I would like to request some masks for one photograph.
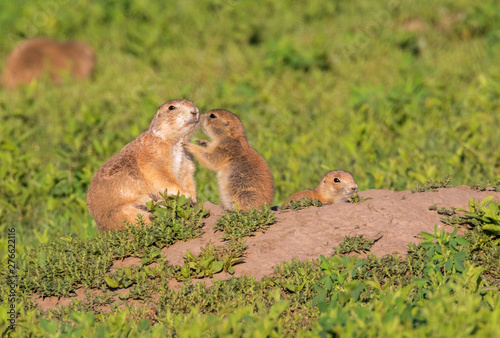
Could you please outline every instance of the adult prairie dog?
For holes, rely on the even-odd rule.
[[[299,201],[306,197],[313,199],[318,199],[325,204],[332,204],[342,202],[348,202],[347,198],[349,198],[357,191],[358,187],[353,177],[350,172],[342,170],[335,170],[327,173],[322,179],[318,186],[313,190],[306,190],[298,192],[289,197],[285,204],[286,204],[293,200]]]
[[[191,137],[198,127],[199,117],[199,109],[189,100],[173,100],[165,103],[158,110],[151,123],[150,128],[124,147],[121,151],[110,158],[96,173],[91,182],[87,196],[87,203],[91,214],[97,224],[98,229],[102,231],[124,228],[124,221],[134,222],[139,213],[148,224],[151,220],[151,216],[145,205],[148,201],[158,198],[160,193],[167,191],[168,195],[182,194],[196,202],[196,189],[193,177],[195,166],[191,155],[184,150],[183,144],[188,143]]]
[[[200,123],[205,133],[210,137],[212,141],[198,141],[199,146],[192,143],[186,144],[186,149],[203,165],[209,169],[217,172],[218,185],[223,207],[227,209],[232,209],[235,202],[238,209],[246,212],[252,207],[259,210],[266,203],[271,205],[274,197],[274,189],[273,178],[268,166],[265,161],[251,146],[246,137],[242,123],[236,115],[226,110],[216,109],[203,114],[200,119]]]
[[[61,84],[61,71],[67,71],[71,73],[74,78],[88,78],[95,66],[96,58],[95,54],[91,46],[86,43],[78,41],[59,42],[43,38],[36,38],[19,43],[7,58],[2,78],[2,84],[5,88],[12,89],[16,87],[21,83],[28,84],[36,78],[40,78],[46,69],[54,83]]]

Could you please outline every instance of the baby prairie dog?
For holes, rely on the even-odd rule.
[[[294,194],[284,203],[286,204],[293,200],[299,201],[306,197],[313,199],[319,199],[322,203],[331,204],[342,202],[348,202],[347,198],[349,198],[357,191],[358,187],[351,173],[343,170],[335,170],[327,173],[323,178],[317,187],[313,190],[305,190]]]
[[[5,88],[12,89],[16,87],[21,83],[28,84],[33,80],[41,77],[46,69],[54,83],[60,84],[62,79],[60,71],[68,71],[72,74],[74,78],[86,78],[90,76],[95,64],[96,56],[91,46],[83,42],[77,41],[70,41],[62,43],[44,38],[35,38],[23,42],[16,46],[7,59],[2,78],[2,84]]]
[[[236,115],[226,110],[216,109],[203,114],[200,119],[200,123],[204,132],[210,137],[212,141],[198,141],[199,146],[189,142],[185,147],[203,165],[209,169],[217,172],[218,185],[223,207],[227,209],[232,209],[235,201],[238,209],[246,212],[252,207],[259,210],[264,204],[272,204],[274,193],[273,177],[265,161],[251,146],[246,137],[242,123]]]
[[[186,196],[196,203],[196,190],[193,176],[195,168],[192,156],[183,149],[183,144],[188,143],[191,137],[198,127],[199,117],[199,110],[191,101],[185,100],[169,100],[159,108],[151,123],[150,128],[124,147],[119,153],[113,156],[97,171],[90,184],[87,196],[87,202],[90,213],[95,220],[99,230],[104,231],[124,228],[124,221],[134,222],[138,214],[142,215],[146,223],[151,222],[151,216],[145,204],[166,191],[169,196],[179,194]]]

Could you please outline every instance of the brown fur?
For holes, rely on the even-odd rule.
[[[356,192],[358,187],[350,172],[340,170],[335,170],[327,173],[323,178],[317,187],[313,190],[306,190],[296,193],[289,197],[285,203],[286,204],[293,200],[299,201],[306,197],[313,199],[319,199],[322,203],[331,204],[342,202],[347,202],[347,198],[349,198]],[[335,182],[336,178],[339,182]]]
[[[60,84],[62,80],[61,72],[70,72],[74,78],[80,79],[89,77],[95,66],[95,54],[91,46],[83,42],[77,41],[70,41],[62,43],[44,38],[37,38],[25,41],[16,46],[12,52],[7,58],[2,78],[2,85],[6,88],[13,89],[22,83],[28,84],[35,79],[40,78],[43,74],[46,68],[51,78],[55,84]]]
[[[193,176],[195,168],[192,156],[184,150],[183,144],[188,143],[190,138],[197,128],[199,120],[199,112],[192,102],[187,100],[173,100],[165,103],[158,110],[151,124],[150,128],[124,147],[121,151],[110,158],[96,173],[91,182],[87,197],[89,210],[100,231],[124,228],[124,221],[134,222],[139,213],[148,224],[151,220],[151,216],[147,211],[145,203],[158,197],[167,190],[168,195],[175,195],[179,193],[196,201],[196,189]]]
[[[265,161],[251,146],[246,138],[243,126],[237,116],[226,110],[216,109],[202,115],[200,122],[205,133],[211,138],[213,142],[205,141],[199,141],[200,146],[191,143],[186,145],[186,149],[195,156],[198,161],[209,169],[217,172],[218,184],[222,202],[225,209],[232,209],[235,201],[239,210],[248,211],[251,207],[259,209],[265,204],[272,204],[274,193],[273,177]]]

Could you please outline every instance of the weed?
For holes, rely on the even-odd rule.
[[[438,190],[436,189],[449,187],[452,177],[452,175],[448,175],[441,180],[440,181],[430,180],[425,184],[421,185],[422,184],[418,184],[410,191],[413,193],[431,191],[436,191]]]
[[[280,209],[285,210],[289,209],[297,211],[311,206],[320,207],[324,205],[319,199],[312,199],[308,197],[306,197],[299,201],[293,200],[288,203],[283,205]]]
[[[217,231],[224,231],[223,237],[225,240],[238,239],[247,236],[252,236],[255,231],[262,231],[266,229],[276,221],[276,217],[274,213],[266,203],[259,211],[251,207],[250,211],[246,212],[235,209],[236,210],[226,210],[224,215],[216,222],[214,229]]]
[[[444,224],[452,226],[459,226],[469,224],[469,222],[467,219],[467,218],[455,215],[455,216],[443,218],[440,219]]]
[[[341,256],[335,256],[328,260],[321,255],[320,259],[322,262],[320,266],[325,275],[320,279],[316,285],[318,294],[312,301],[314,305],[319,303],[332,302],[339,302],[344,305],[350,299],[359,300],[361,294],[366,288],[363,283],[356,281],[355,279],[361,271],[361,268],[367,261],[356,257]],[[335,298],[331,299],[332,295]]]
[[[36,292],[43,296],[55,295],[60,296],[68,296],[76,287],[83,286],[98,288],[107,285],[112,288],[127,287],[138,282],[137,278],[145,275],[148,271],[132,274],[131,270],[121,270],[112,276],[106,276],[107,271],[115,259],[121,259],[131,256],[142,258],[142,264],[148,264],[160,258],[160,250],[178,241],[196,237],[201,234],[201,220],[209,214],[199,206],[190,207],[190,200],[180,196],[164,198],[157,203],[147,203],[155,218],[151,225],[143,225],[139,219],[139,225],[128,224],[125,230],[121,231],[116,230],[102,233],[90,240],[82,240],[69,236],[40,246],[31,250],[25,255],[19,258],[19,265],[20,287],[26,291]]]
[[[486,191],[490,186],[490,184],[488,183],[484,184],[475,184],[470,186],[473,190],[482,191]]]
[[[500,191],[500,181],[494,183],[493,184],[489,182],[484,184],[474,184],[470,186],[472,189],[480,191],[485,191],[489,189],[495,191]]]
[[[491,200],[495,197],[494,196],[490,196],[485,198],[481,201],[477,203],[472,199],[468,202],[469,209],[468,211],[464,209],[459,209],[460,211],[464,211],[465,216],[467,216],[469,221],[472,225],[481,227],[485,231],[490,233],[500,238],[500,202],[495,202]]]
[[[456,208],[447,209],[444,207],[443,207],[439,210],[437,210],[437,213],[441,215],[452,216],[456,214],[455,212]]]
[[[199,255],[195,256],[188,250],[184,259],[185,264],[181,268],[179,273],[176,278],[179,280],[183,280],[191,278],[197,278],[210,277],[214,274],[224,271],[234,274],[234,270],[233,265],[241,262],[244,249],[245,249],[245,243],[238,239],[234,239],[224,246],[214,247],[212,243],[208,243]]]
[[[483,231],[481,227],[476,227],[471,231],[467,232],[464,237],[470,244],[468,250],[472,260],[478,265],[484,268],[484,274],[492,277],[491,284],[500,285],[500,264],[497,263],[500,261],[500,238],[488,234]]]
[[[359,196],[358,193],[354,193],[352,197],[350,198],[349,199],[350,203],[361,203],[371,199],[373,198],[364,198]]]
[[[233,266],[243,261],[244,260],[243,255],[246,248],[246,241],[239,239],[233,239],[224,245],[217,248],[215,252],[215,256],[217,260],[223,262],[223,270],[231,274],[235,273]]]
[[[459,226],[464,225],[469,223],[467,219],[464,217],[460,216],[456,214],[457,208],[452,207],[451,209],[448,209],[444,207],[438,210],[436,205],[435,204],[431,206],[430,205],[429,210],[433,211],[437,211],[437,214],[449,216],[447,217],[439,219],[444,223],[444,224],[452,226]]]
[[[423,232],[420,234],[424,237],[424,241],[419,245],[423,248],[427,249],[426,255],[431,259],[431,262],[424,271],[425,274],[436,273],[440,274],[442,271],[445,275],[456,271],[460,273],[464,271],[465,268],[463,263],[468,253],[462,248],[470,245],[469,242],[461,237],[457,237],[457,227],[450,235],[443,230],[438,231],[436,225],[434,229],[434,234]]]
[[[33,324],[30,328],[20,327],[19,332],[37,332],[25,330],[43,330],[71,332],[63,324],[72,322],[73,327],[85,326],[87,330],[94,330],[96,318],[110,330],[126,327],[131,320],[142,323],[146,319],[164,330],[166,325],[176,332],[192,332],[182,325],[196,310],[196,318],[202,318],[199,324],[191,324],[193,330],[206,330],[204,324],[212,318],[233,318],[238,309],[249,308],[247,314],[265,314],[278,304],[286,304],[286,308],[274,320],[277,332],[293,334],[308,333],[319,326],[326,330],[327,323],[337,323],[329,329],[340,330],[340,324],[349,325],[351,316],[339,311],[341,318],[334,317],[339,309],[356,309],[356,313],[367,317],[367,325],[375,325],[371,318],[381,311],[401,322],[420,323],[418,327],[428,328],[428,317],[421,317],[438,291],[452,290],[451,298],[459,290],[469,290],[461,296],[464,301],[476,293],[482,295],[483,308],[491,309],[490,304],[496,303],[494,284],[500,273],[497,262],[500,254],[498,239],[488,236],[478,226],[466,238],[466,242],[454,233],[448,234],[435,230],[434,234],[423,234],[426,239],[422,245],[409,245],[408,256],[404,259],[396,255],[389,255],[379,258],[371,254],[366,259],[337,255],[308,262],[295,261],[278,265],[273,276],[264,278],[258,282],[252,277],[233,278],[225,281],[215,281],[213,286],[209,288],[199,283],[194,285],[187,283],[177,291],[167,288],[162,275],[170,270],[168,278],[180,273],[179,267],[174,268],[163,262],[154,268],[144,266],[120,269],[107,276],[124,286],[128,283],[129,291],[121,299],[146,299],[156,293],[160,298],[157,310],[152,314],[147,303],[134,310],[128,309],[124,312],[112,306],[112,314],[102,314],[98,304],[109,304],[111,299],[109,291],[100,296],[87,295],[87,300],[73,302],[69,307],[56,309],[42,315],[49,324]],[[227,252],[241,252],[245,242],[229,242],[221,248],[210,247],[195,259],[186,259],[199,267],[198,261],[221,261]],[[221,326],[213,326],[213,330],[221,330]],[[482,314],[489,319],[489,310]],[[466,251],[465,259],[458,253]],[[383,329],[391,327],[380,324]],[[491,276],[491,281],[482,278]],[[134,333],[136,326],[130,328]],[[88,313],[93,314],[91,321]],[[452,258],[452,267],[448,266]]]
[[[364,235],[360,235],[351,237],[346,236],[343,240],[339,247],[335,249],[336,254],[341,255],[346,254],[353,252],[359,253],[364,252],[368,252],[374,244],[376,242],[382,238],[382,236],[377,237],[379,235],[377,234],[375,239],[368,239],[364,238]]]

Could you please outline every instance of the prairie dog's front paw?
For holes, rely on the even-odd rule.
[[[196,141],[195,141],[199,146],[206,147],[208,146],[209,142],[208,140],[198,140]]]
[[[192,143],[185,143],[181,146],[183,146],[183,148],[189,152],[191,152],[191,151],[193,148],[194,144]]]

